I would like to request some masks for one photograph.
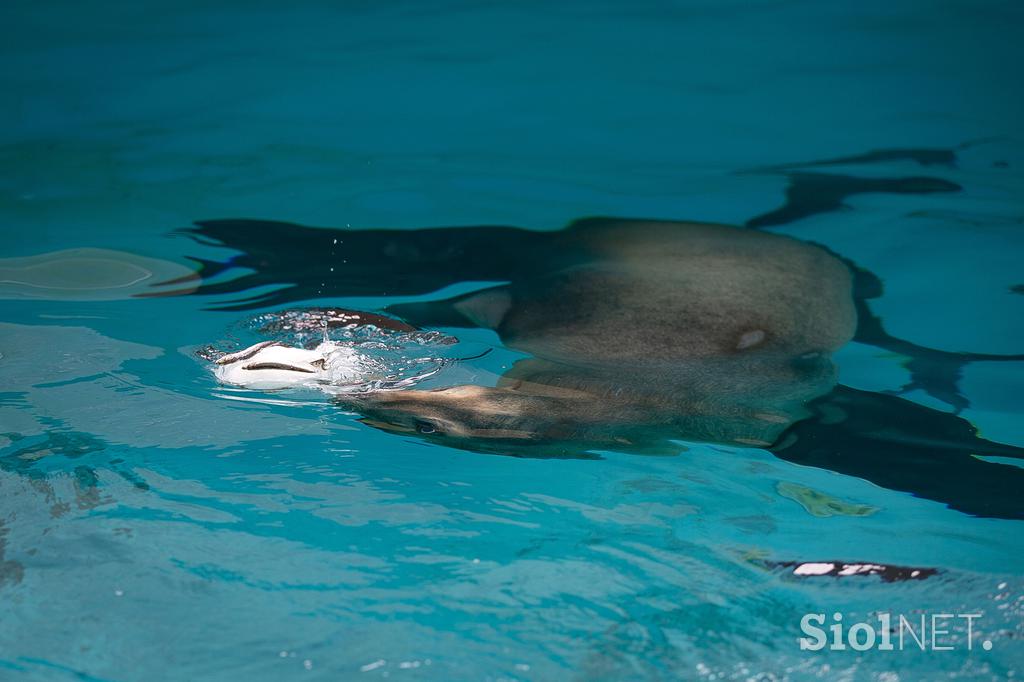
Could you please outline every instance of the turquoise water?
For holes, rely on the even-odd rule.
[[[862,476],[788,462],[765,450],[681,442],[675,457],[605,451],[595,460],[490,456],[379,431],[325,400],[241,401],[217,386],[195,349],[227,338],[253,314],[285,307],[284,302],[246,311],[217,309],[240,297],[277,291],[274,284],[242,294],[91,300],[0,283],[0,680],[423,680],[846,679],[853,680],[1012,679],[1023,667],[1024,545],[1012,514],[971,514]],[[862,192],[769,229],[824,245],[881,278],[885,294],[869,303],[892,335],[930,349],[997,354],[1024,352],[1020,262],[1024,180],[1021,9],[1008,2],[753,3],[296,3],[289,10],[270,3],[7,3],[1,8],[0,215],[4,260],[81,247],[109,249],[192,267],[191,257],[223,262],[236,252],[174,232],[200,219],[250,217],[340,228],[505,225],[553,231],[584,215],[629,216],[742,224],[780,208],[791,176],[763,168],[799,163],[797,170],[870,180],[921,176],[956,185],[961,191]],[[959,622],[953,651],[800,651],[800,616],[820,611],[865,621],[873,613],[978,613],[971,651]],[[962,367],[960,412],[990,440],[1024,448],[1022,363],[977,361]],[[842,385],[874,393],[902,390],[912,379],[904,354],[853,341],[836,355]],[[799,580],[763,562],[862,561],[941,570],[929,579],[888,583],[875,579]],[[332,295],[329,282],[287,305],[341,305],[362,310],[472,290],[479,282],[454,282],[433,296]],[[472,376],[499,372],[516,357],[491,331],[457,330],[467,349],[496,349],[453,370]],[[807,163],[889,149],[950,150],[956,163],[922,164],[900,154],[824,167]],[[903,398],[946,415],[954,406],[924,389],[911,389]],[[1014,480],[1020,460],[987,458],[990,481]],[[793,498],[806,488],[837,502],[829,510]],[[920,480],[952,476],[924,462]]]

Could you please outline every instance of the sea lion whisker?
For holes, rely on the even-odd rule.
[[[314,370],[281,363],[271,362],[263,362],[261,363],[255,363],[242,367],[246,370],[280,370],[293,371],[313,374],[317,373]]]

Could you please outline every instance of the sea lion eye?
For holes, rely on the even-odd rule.
[[[418,420],[415,423],[416,431],[421,434],[430,434],[437,433],[438,429],[434,425],[429,422]]]

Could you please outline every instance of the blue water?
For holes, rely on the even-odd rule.
[[[649,457],[606,451],[599,460],[513,458],[457,450],[373,429],[323,400],[290,404],[229,400],[193,351],[224,336],[251,313],[212,309],[232,296],[66,300],[2,287],[0,310],[0,680],[674,680],[678,679],[1007,680],[1024,669],[1024,548],[1018,520],[977,517],[852,476],[788,463],[763,450],[689,443],[674,457]],[[632,216],[739,224],[782,206],[787,177],[749,169],[902,148],[957,149],[957,164],[923,167],[907,159],[827,169],[866,178],[926,175],[959,184],[959,193],[853,195],[845,207],[776,226],[772,231],[823,244],[882,278],[886,293],[871,304],[891,334],[934,349],[1000,354],[1024,352],[1020,262],[1024,188],[1022,8],[1011,2],[889,2],[291,3],[33,3],[10,0],[0,10],[0,227],[4,260],[81,247],[110,249],[190,266],[189,256],[224,262],[232,253],[173,232],[204,218],[254,217],[320,226],[393,228],[493,224],[552,231],[583,215]],[[800,651],[800,615],[819,610],[862,621],[874,612],[978,613],[973,649],[920,652]],[[1024,448],[1022,362],[967,364],[959,385],[970,406],[960,412],[991,440]],[[759,567],[757,560],[809,561],[846,559],[941,569],[937,578],[889,584],[874,579],[801,581]],[[836,355],[843,385],[874,392],[897,391],[910,380],[903,356],[853,342]],[[817,516],[783,492],[800,485],[872,513]],[[496,373],[514,356],[491,332],[461,330],[460,340],[497,349],[475,366]],[[408,297],[310,298],[298,303],[377,309]],[[923,390],[903,397],[941,412],[953,408]]]

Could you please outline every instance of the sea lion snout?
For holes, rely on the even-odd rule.
[[[326,381],[332,376],[358,376],[356,353],[348,347],[326,342],[313,349],[290,347],[275,341],[268,341],[256,344],[239,352],[226,355],[216,360],[215,376],[221,383],[249,388],[272,390],[306,385],[312,381]]]
[[[385,391],[346,398],[346,402],[363,415],[362,422],[387,431],[418,434],[434,439],[481,439],[522,441],[538,439],[537,409],[527,409],[523,402],[527,398],[507,389],[469,385],[461,385],[427,391]]]

